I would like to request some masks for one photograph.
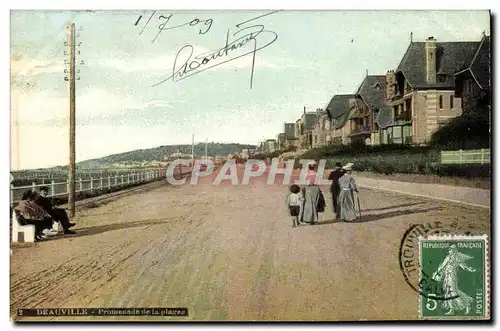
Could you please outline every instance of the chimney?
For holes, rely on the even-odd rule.
[[[387,100],[391,100],[396,94],[396,81],[395,74],[394,70],[388,70],[386,74],[386,98]]]
[[[303,111],[305,115],[306,113],[306,106],[304,106],[304,110]]]
[[[425,44],[426,64],[426,77],[427,83],[436,83],[436,52],[437,44],[436,39],[433,38],[435,37],[430,37],[426,40]]]

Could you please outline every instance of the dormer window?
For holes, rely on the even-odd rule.
[[[374,89],[376,90],[380,90],[381,87],[379,83],[377,83],[374,85]]]
[[[447,78],[448,75],[444,72],[442,68],[440,68],[437,73],[437,81],[441,83],[445,82]]]

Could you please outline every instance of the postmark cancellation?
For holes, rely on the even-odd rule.
[[[490,289],[488,243],[488,235],[436,235],[425,237],[419,236],[420,286],[422,290],[419,294],[419,315],[421,319],[489,319]]]

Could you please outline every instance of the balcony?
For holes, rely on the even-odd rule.
[[[351,137],[361,135],[370,135],[373,131],[373,130],[371,126],[358,126],[351,130],[350,138]]]
[[[411,113],[404,112],[404,113],[396,115],[394,119],[395,122],[401,121],[405,122],[407,121],[411,121]]]
[[[358,108],[351,114],[351,116],[349,118],[350,120],[357,119],[364,117],[364,113],[363,115]]]

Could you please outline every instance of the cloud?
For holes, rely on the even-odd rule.
[[[175,57],[167,55],[163,55],[156,57],[146,57],[123,59],[106,59],[98,61],[98,65],[104,67],[108,67],[113,68],[119,71],[127,73],[138,72],[147,72],[150,74],[156,72],[160,75],[163,75],[165,70],[171,70]]]
[[[32,77],[44,73],[64,72],[65,67],[63,62],[50,61],[41,59],[28,59],[24,57],[21,53],[16,53],[11,56],[11,76],[17,76]]]
[[[12,97],[12,120],[16,122],[27,124],[41,123],[45,122],[66,120],[69,116],[69,100],[67,96],[49,91],[24,91],[14,90],[11,95]],[[76,100],[76,107],[77,115],[81,118],[100,118],[112,115],[120,114],[127,110],[135,110],[139,111],[152,108],[173,108],[170,101],[166,100],[156,100],[142,101],[131,95],[121,95],[102,89],[92,89],[81,95],[77,95]]]
[[[127,73],[138,72],[146,72],[150,75],[163,75],[167,72],[172,72],[174,64],[176,60],[176,54],[170,54],[168,55],[159,55],[147,57],[124,58],[116,59],[104,59],[97,62],[99,66],[104,67],[113,68],[119,71]],[[224,70],[244,69],[252,67],[252,54],[248,54],[237,59],[223,63],[209,70]],[[255,68],[277,68],[278,66],[257,52],[255,60]],[[211,60],[208,66],[227,60],[246,53],[250,48],[237,51],[232,51],[229,56],[222,58]],[[207,54],[211,52],[210,50],[196,45],[193,50],[193,55],[190,60],[195,60],[196,56]],[[190,53],[187,49],[182,52],[177,61],[185,61]],[[197,60],[201,62],[201,58]]]

